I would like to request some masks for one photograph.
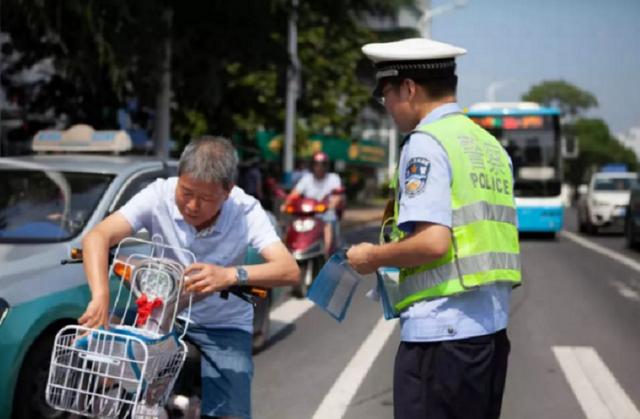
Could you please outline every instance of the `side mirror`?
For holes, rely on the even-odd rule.
[[[574,159],[578,157],[579,153],[579,148],[578,139],[573,136],[562,136],[561,139],[561,154],[564,159]]]
[[[580,185],[579,184],[578,190],[578,194],[581,195],[586,195],[588,192],[588,186],[584,184]]]

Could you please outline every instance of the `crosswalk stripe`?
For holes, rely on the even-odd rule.
[[[314,414],[313,419],[324,419],[328,418],[339,419],[343,417],[350,403],[375,360],[394,330],[398,321],[388,321],[383,318],[381,318],[372,331],[349,362],[330,390],[325,396],[322,402]]]
[[[270,316],[271,323],[270,334],[272,336],[276,335],[285,328],[296,321],[299,318],[307,312],[314,305],[309,299],[290,299],[285,302],[271,311]]]
[[[583,411],[588,419],[640,419],[640,413],[629,397],[602,360],[593,347],[554,346],[552,349]]]

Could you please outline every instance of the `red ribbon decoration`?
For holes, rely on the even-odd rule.
[[[149,300],[146,294],[143,293],[136,301],[137,308],[137,315],[136,326],[140,326],[144,325],[147,321],[153,310],[158,307],[162,306],[163,302],[161,298],[156,298],[152,301]]]

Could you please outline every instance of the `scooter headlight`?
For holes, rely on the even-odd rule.
[[[150,260],[135,269],[132,285],[136,297],[146,293],[147,298],[152,299],[159,298],[166,302],[171,300],[177,294],[181,275],[180,271],[175,267],[173,263],[155,260]]]
[[[311,218],[307,218],[305,219],[299,219],[294,221],[293,223],[293,227],[296,232],[298,232],[302,233],[307,232],[311,230],[315,227],[316,222],[317,221]]]

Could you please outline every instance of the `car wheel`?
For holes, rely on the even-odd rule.
[[[596,235],[598,232],[598,227],[592,224],[590,220],[592,219],[588,213],[586,219],[585,224],[585,228],[587,233],[592,235]]]
[[[45,392],[48,379],[51,356],[55,335],[49,334],[37,340],[28,352],[23,362],[16,388],[14,399],[13,418],[16,419],[23,418],[66,419],[77,418],[78,416],[56,410],[49,406],[46,400]]]
[[[581,221],[579,223],[579,232],[582,233],[586,233],[587,231],[587,226],[585,222]]]
[[[624,228],[625,234],[626,244],[628,248],[637,248],[639,243],[636,237],[635,227],[631,220],[627,217],[625,221],[625,230]]]
[[[264,349],[269,336],[270,326],[270,318],[269,316],[272,303],[272,297],[270,291],[266,298],[259,301],[254,308],[254,323],[253,346],[254,353]]]

